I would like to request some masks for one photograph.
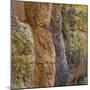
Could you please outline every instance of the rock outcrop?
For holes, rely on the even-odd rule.
[[[12,0],[11,13],[11,40],[12,46],[11,51],[12,57],[11,55],[12,63],[12,67],[11,76],[12,74],[11,83],[11,87],[15,89],[16,88],[31,88],[46,87],[59,86],[72,85],[76,85],[87,84],[87,15],[86,10],[87,10],[86,6],[72,5],[67,5],[50,3],[46,3],[36,2],[38,3],[32,2],[18,2],[14,0]]]
[[[33,38],[32,31],[31,27],[27,24],[23,23],[17,19],[19,18],[17,17],[12,16],[12,26],[11,35],[12,33],[11,40],[12,45],[11,50],[12,50],[11,52],[12,58],[11,56],[12,62],[11,61],[12,65],[12,70],[11,68],[12,72],[11,85],[12,88],[29,88],[33,86],[34,76],[34,66],[35,60],[34,56],[35,58],[34,47],[34,42]]]
[[[65,83],[66,83],[69,72],[69,69],[68,64],[66,58],[65,50],[65,46],[63,34],[62,29],[62,16],[60,8],[61,10],[61,6],[59,4],[55,4],[54,6],[53,4],[52,13],[50,27],[50,32],[52,33],[54,45],[56,54],[56,69],[55,82],[55,86],[58,86],[65,85]]]
[[[26,22],[32,26],[33,36],[34,34],[35,48],[35,53],[36,55],[35,62],[36,60],[35,65],[35,73],[34,77],[35,75],[34,79],[35,79],[34,83],[34,87],[49,87],[54,86],[55,76],[56,71],[55,68],[55,50],[53,41],[52,36],[48,29],[50,23],[51,17],[52,4],[42,3],[25,3],[25,13],[27,17],[26,20]]]

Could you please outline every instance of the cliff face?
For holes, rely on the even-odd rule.
[[[63,29],[64,37],[66,38],[64,38],[66,49],[66,55],[70,70],[69,77],[68,75],[67,85],[77,85],[77,83],[80,84],[85,81],[85,82],[87,81],[86,76],[87,78],[87,27],[86,29],[87,21],[87,16],[86,9],[87,11],[86,7],[87,8],[86,6],[74,5],[76,6],[70,5],[72,6],[68,5],[62,5],[62,9],[63,21]]]
[[[35,86],[33,87],[43,87],[54,86],[55,74],[56,70],[55,69],[55,52],[54,45],[51,33],[49,32],[48,28],[51,18],[51,14],[52,4],[47,4],[35,3],[37,4],[33,3],[25,3],[25,8],[27,19],[26,19],[28,23],[32,26],[35,44],[36,47],[35,48],[36,55],[35,70],[35,78],[34,76],[35,80],[34,82]],[[32,9],[30,9],[31,7]],[[33,8],[32,7],[33,5]]]
[[[15,0],[11,0],[11,10],[12,12],[10,13],[14,13],[14,15],[18,16],[19,20],[24,22],[25,20],[25,16],[26,18],[24,11],[24,2],[19,2]]]
[[[11,84],[12,88],[24,88],[43,87],[59,86],[70,85],[74,85],[87,84],[87,19],[87,15],[86,10],[87,10],[86,6],[70,5],[57,4],[49,3],[43,3],[23,2],[17,2],[14,0],[12,2],[12,15],[11,19],[12,23],[11,26],[12,31],[11,29],[12,56],[12,76],[11,80],[12,82]]]
[[[12,33],[11,31],[12,37],[11,36],[12,49],[11,47],[12,51],[11,50],[12,54],[12,76],[11,83],[12,81],[11,86],[13,88],[19,88],[23,87],[23,88],[27,87],[31,87],[33,86],[34,74],[34,66],[35,60],[34,45],[33,36],[31,30],[32,30],[30,26],[27,24],[23,23],[20,21],[19,21],[17,17],[12,17]]]
[[[50,32],[52,33],[55,50],[56,54],[55,60],[56,58],[56,71],[55,82],[55,86],[65,85],[68,75],[69,71],[68,63],[67,63],[65,51],[65,46],[64,39],[62,31],[62,16],[60,8],[61,10],[61,6],[59,4],[55,4],[54,6],[53,4],[52,13],[50,25]]]

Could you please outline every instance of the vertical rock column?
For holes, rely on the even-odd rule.
[[[24,22],[25,18],[24,7],[24,2],[13,0],[11,0],[11,13],[13,14],[14,12],[14,15],[18,17],[20,21]]]
[[[12,0],[11,11],[11,87],[12,89],[25,88],[29,88],[33,87],[34,71],[34,67],[35,63],[33,62],[35,62],[34,55],[35,54],[34,51],[34,42],[32,33],[32,29],[29,24],[23,23],[23,22],[25,19],[24,6],[24,2],[17,2],[16,0]]]
[[[32,26],[33,36],[34,34],[35,48],[35,56],[36,54],[35,59],[36,59],[35,62],[35,66],[34,81],[34,87],[45,87],[54,86],[55,74],[55,52],[52,36],[48,29],[49,23],[50,25],[51,16],[52,4],[40,3],[25,3],[25,7],[26,21],[28,23]]]
[[[53,40],[55,48],[56,54],[56,75],[55,82],[55,86],[65,85],[68,74],[68,70],[69,72],[68,67],[68,66],[65,53],[65,46],[62,30],[62,18],[60,6],[61,5],[55,4],[51,7],[53,7],[52,10],[52,17],[50,30],[53,36]]]

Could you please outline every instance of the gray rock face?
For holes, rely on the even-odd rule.
[[[62,16],[60,10],[60,6],[58,4],[54,4],[56,5],[53,5],[52,11],[51,26],[50,31],[52,34],[54,44],[56,55],[56,71],[55,82],[55,86],[65,85],[66,83],[67,78],[69,73],[69,69],[66,58],[65,51],[65,47],[64,40],[62,32]]]
[[[65,47],[62,33],[61,31],[58,32],[53,34],[53,39],[56,52],[56,73],[55,86],[65,85],[69,72],[68,64],[67,64],[65,52]]]

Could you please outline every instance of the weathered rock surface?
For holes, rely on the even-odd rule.
[[[13,12],[17,17],[18,15],[19,20],[23,22],[25,21],[25,16],[26,18],[24,10],[24,2],[21,1],[11,0],[11,12],[12,10],[11,14]]]
[[[52,34],[53,38],[54,45],[56,54],[56,71],[55,82],[55,86],[65,85],[68,75],[69,71],[68,63],[67,62],[65,52],[65,47],[63,35],[62,30],[62,17],[60,9],[60,5],[59,4],[55,4],[54,6],[53,4],[52,12],[52,16],[50,17],[52,17],[51,21],[51,25],[50,28],[51,26],[50,30]]]
[[[27,15],[26,22],[27,22],[32,26],[33,36],[34,34],[35,48],[36,59],[35,68],[35,73],[34,77],[35,75],[34,79],[35,79],[34,83],[34,87],[49,87],[54,86],[55,74],[56,73],[55,66],[55,52],[54,45],[51,33],[49,32],[48,28],[51,18],[51,16],[52,4],[42,3],[25,3],[25,9],[26,13],[25,11],[26,17]]]
[[[84,81],[88,79],[83,79],[87,77],[87,57],[86,59],[87,55],[87,27],[86,29],[87,21],[87,17],[86,19],[87,14],[84,13],[86,9],[85,10],[86,6],[83,6],[83,8],[80,4],[80,6],[78,5],[72,6],[74,5],[69,6],[71,5],[64,5],[63,10],[62,8],[63,16],[63,31],[65,35],[64,41],[65,39],[66,53],[67,59],[70,70],[70,71],[69,75],[67,79],[67,84],[65,85],[75,85],[79,84],[78,85],[87,83],[88,82]],[[85,82],[86,83],[81,83],[81,82]],[[86,26],[83,28],[81,27]],[[84,10],[84,12],[81,11]],[[83,13],[80,13],[81,12]]]
[[[70,85],[74,85],[87,84],[87,25],[86,10],[85,12],[86,8],[85,6],[74,5],[65,5],[46,3],[22,2],[18,2],[14,0],[13,0],[12,5],[12,32],[11,30],[12,38],[11,39],[12,47],[12,88],[25,88],[46,87],[57,86]]]
[[[35,56],[34,51],[34,42],[33,38],[32,31],[31,27],[27,24],[23,23],[20,21],[19,21],[17,17],[12,16],[12,27],[11,34],[12,34],[11,38],[12,48],[11,47],[12,52],[11,50],[12,58],[11,56],[12,62],[12,71],[11,86],[13,88],[29,88],[33,86],[34,74],[34,65],[35,61],[34,56]]]

